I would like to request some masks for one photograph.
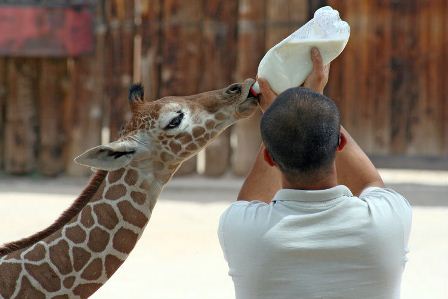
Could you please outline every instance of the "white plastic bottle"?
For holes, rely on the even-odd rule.
[[[257,74],[259,78],[266,79],[269,83],[274,92],[278,94],[289,88],[301,85],[312,70],[312,62],[310,57],[311,47],[317,47],[322,55],[324,64],[327,64],[336,58],[344,49],[348,41],[350,33],[350,28],[347,22],[341,20],[338,11],[327,6],[321,8],[316,11],[313,18],[289,36],[270,49],[264,56],[259,65]],[[251,88],[251,91],[255,96],[261,92],[257,81]]]

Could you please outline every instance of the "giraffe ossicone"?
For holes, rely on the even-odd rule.
[[[240,119],[249,117],[257,108],[257,99],[249,94],[249,90],[254,80],[248,79],[241,83],[233,84],[223,89],[182,97],[167,97],[154,101],[145,101],[143,89],[140,85],[133,85],[129,92],[129,102],[132,114],[130,121],[126,124],[120,138],[113,142],[90,149],[75,159],[77,163],[94,168],[96,172],[85,189],[75,201],[50,227],[29,237],[0,247],[0,299],[43,298],[61,299],[74,298],[87,298],[104,284],[125,260],[142,234],[162,189],[182,163],[203,148],[229,126]]]

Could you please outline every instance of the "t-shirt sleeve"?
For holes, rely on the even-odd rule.
[[[407,246],[408,240],[409,238],[412,220],[412,209],[410,203],[402,195],[397,192],[393,190],[388,188],[372,187],[368,187],[359,195],[360,199],[366,202],[369,206],[373,207],[383,215],[390,215],[390,214],[398,219],[403,229],[404,238],[405,246]]]
[[[220,219],[218,229],[218,236],[220,244],[224,254],[225,259],[229,262],[237,258],[246,256],[252,252],[253,248],[257,246],[254,242],[256,242],[263,226],[266,224],[266,219],[265,215],[269,206],[268,204],[258,201],[237,201],[227,208],[221,216]]]

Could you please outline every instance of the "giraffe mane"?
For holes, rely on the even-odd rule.
[[[104,180],[108,172],[103,170],[98,170],[91,178],[88,184],[79,196],[70,207],[65,210],[54,223],[45,229],[25,238],[12,242],[4,244],[0,247],[0,257],[8,254],[20,249],[26,248],[43,239],[49,236],[60,229],[74,217],[80,213],[80,212],[86,205],[94,195]]]

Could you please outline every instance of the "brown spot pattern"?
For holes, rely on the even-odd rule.
[[[95,280],[99,278],[101,276],[102,272],[102,262],[100,258],[97,258],[92,261],[89,264],[85,269],[81,275],[81,278],[88,280]]]
[[[93,283],[88,283],[86,284],[82,284],[77,286],[73,291],[74,294],[81,297],[82,298],[86,298],[90,297],[93,293],[101,287],[101,284]]]
[[[204,134],[205,133],[205,129],[202,127],[196,126],[195,128],[194,126],[192,133],[193,131],[193,136],[196,138]]]
[[[109,278],[112,276],[121,265],[123,262],[123,261],[116,257],[112,255],[107,255],[105,261],[105,268],[108,279]]]
[[[45,258],[45,248],[44,246],[40,244],[36,244],[32,250],[27,253],[24,257],[26,259],[30,261],[39,261]]]
[[[224,113],[218,112],[219,113],[215,114],[215,118],[218,120],[223,120],[227,118],[225,114]]]
[[[177,142],[173,141],[171,142],[170,142],[169,146],[171,150],[174,154],[177,154],[181,149],[181,144]]]
[[[16,250],[18,251],[15,251],[5,256],[5,260],[14,259],[21,259],[20,253],[22,252],[20,250]]]
[[[191,142],[192,140],[192,136],[190,134],[183,132],[185,133],[181,133],[175,136],[174,138],[180,142],[181,144],[185,144]]]
[[[51,298],[53,299],[71,299],[67,296],[69,295],[59,295],[57,296]]]
[[[63,282],[64,287],[66,288],[70,288],[72,287],[75,280],[75,277],[74,276],[70,276],[70,277],[65,278]]]
[[[110,205],[103,203],[94,206],[94,212],[97,216],[98,223],[108,229],[112,229],[118,224],[119,220],[114,210]]]
[[[84,207],[81,213],[81,222],[85,227],[89,228],[94,225],[94,220],[91,214],[91,210],[92,210],[90,206],[85,206],[87,207]]]
[[[110,172],[109,171],[108,177],[108,181],[110,184],[114,183],[120,179],[123,175],[126,169],[122,168],[121,169]]]
[[[61,240],[61,241],[54,245],[50,247],[49,252],[51,262],[57,267],[61,274],[67,274],[71,272],[72,271],[72,267],[70,258],[69,253],[69,248],[68,244],[65,240]]]
[[[132,200],[138,204],[142,205],[146,200],[146,194],[141,192],[132,191],[131,194],[131,196]]]
[[[78,226],[74,226],[66,229],[65,234],[68,239],[75,243],[83,243],[86,238],[86,233],[82,228]]]
[[[131,203],[127,202],[128,201],[123,201],[118,204],[118,207],[122,215],[124,220],[138,227],[143,228],[145,224],[146,224],[148,220],[146,216],[140,211],[134,208]]]
[[[147,182],[149,181],[143,180],[139,187],[141,189],[145,190],[149,190],[150,188],[150,184]]]
[[[0,293],[1,297],[8,298],[10,298],[14,292],[15,291],[16,283],[19,277],[21,270],[21,266],[17,264],[9,263],[4,263],[0,264]]]
[[[133,249],[137,241],[138,235],[133,232],[130,230],[124,228],[120,228],[115,235],[113,241],[113,247],[117,250],[121,252],[128,253]]]
[[[117,185],[111,186],[108,190],[105,195],[105,198],[110,200],[114,200],[118,199],[122,197],[126,194],[126,188],[123,184],[119,184]]]
[[[133,170],[134,169],[129,169],[126,174],[125,179],[124,179],[127,184],[132,186],[136,184],[138,179],[138,175],[137,171]]]
[[[72,255],[73,253],[73,264],[75,271],[80,271],[86,264],[89,260],[91,256],[91,254],[87,251],[84,249],[80,247],[74,247],[73,250]]]
[[[173,159],[173,155],[170,154],[166,152],[162,152],[160,155],[161,160],[165,162],[169,161],[169,160]]]
[[[46,291],[51,292],[55,292],[61,288],[61,281],[57,274],[53,270],[48,264],[36,265],[29,264],[25,264],[25,268],[28,273],[35,279],[39,282],[39,283]]]
[[[197,145],[194,143],[190,143],[186,148],[186,150],[191,151],[193,151],[197,149]]]
[[[205,123],[206,128],[209,130],[210,130],[214,127],[215,123],[215,122],[211,120],[207,120]]]
[[[41,299],[45,299],[45,295],[41,292],[33,287],[28,279],[24,276],[22,279],[21,284],[21,288],[19,292],[16,297],[17,298]]]
[[[96,228],[92,229],[89,235],[89,240],[87,244],[88,248],[95,252],[100,252],[104,250],[107,245],[109,241],[109,234],[104,230],[98,227],[94,227]]]

